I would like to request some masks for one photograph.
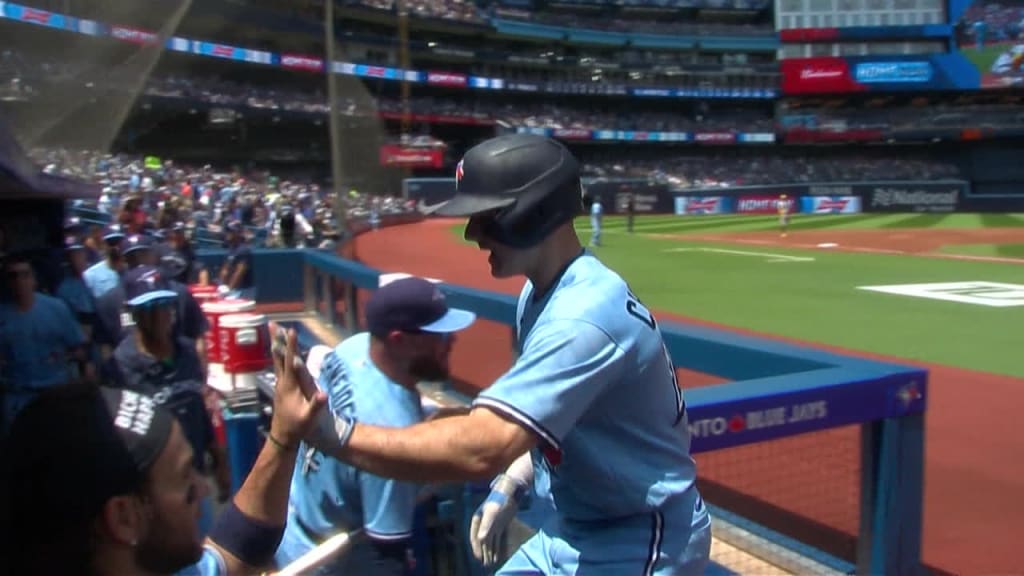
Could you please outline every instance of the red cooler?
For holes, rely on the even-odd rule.
[[[195,284],[187,286],[191,294],[199,303],[201,305],[207,302],[216,301],[219,297],[217,291],[217,287],[212,285],[202,285]]]
[[[226,376],[231,382],[232,391],[247,390],[256,390],[256,377],[273,366],[268,318],[263,314],[242,313],[226,315],[219,318],[218,339]]]
[[[220,345],[218,333],[219,321],[223,316],[248,312],[255,308],[255,302],[250,300],[230,299],[202,303],[202,309],[210,325],[210,330],[205,334],[208,364],[224,364],[223,350]]]

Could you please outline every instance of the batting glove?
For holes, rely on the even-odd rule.
[[[473,515],[470,526],[470,545],[475,558],[486,568],[490,568],[504,561],[508,555],[506,533],[509,525],[518,512],[520,504],[528,492],[533,481],[533,469],[530,454],[527,452],[511,464],[504,474],[499,475],[492,483],[490,493]]]

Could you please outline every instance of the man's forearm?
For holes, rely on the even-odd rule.
[[[234,497],[235,504],[241,512],[253,519],[271,525],[283,525],[286,521],[290,485],[299,446],[290,446],[283,450],[271,440],[267,439],[244,483]]]
[[[417,483],[457,482],[490,478],[501,470],[500,455],[491,453],[478,436],[468,429],[466,416],[453,416],[402,428],[387,428],[361,424],[357,424],[346,446],[335,450],[331,455],[358,468],[379,476]]]

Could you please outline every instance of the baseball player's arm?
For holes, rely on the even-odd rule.
[[[439,419],[404,428],[386,428],[362,424],[340,423],[351,428],[338,436],[348,440],[322,448],[326,453],[376,475],[421,483],[489,479],[503,471],[518,457],[541,441],[555,449],[561,449],[561,441],[599,394],[618,378],[622,352],[604,331],[584,321],[547,322],[534,329],[522,355],[510,370],[476,399],[473,410],[467,415]]]

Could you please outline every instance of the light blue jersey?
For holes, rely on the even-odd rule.
[[[69,368],[70,360],[69,351],[84,343],[84,337],[80,326],[65,303],[59,299],[36,292],[33,306],[23,313],[12,303],[0,303],[0,381],[7,391],[4,406],[4,422],[9,426],[15,415],[43,389],[67,383],[73,375]]]
[[[695,464],[689,453],[690,443],[684,399],[655,319],[631,292],[623,280],[586,251],[568,266],[553,288],[536,300],[531,283],[525,285],[517,309],[519,358],[511,369],[477,397],[474,406],[484,406],[513,419],[534,432],[541,441],[533,456],[538,496],[551,498],[558,515],[512,557],[500,574],[540,572],[547,574],[681,574],[700,573],[707,558],[710,537],[708,516],[695,487]]]
[[[228,576],[228,568],[219,552],[206,545],[203,549],[203,556],[194,564],[177,572],[174,576]]]
[[[98,298],[117,285],[120,281],[119,273],[111,268],[107,260],[103,260],[87,268],[83,273],[82,278],[92,294],[94,298]]]
[[[599,200],[594,200],[591,206],[591,224],[592,230],[590,242],[591,246],[600,246],[601,236],[601,231],[603,211],[603,206]]]
[[[284,537],[275,558],[279,567],[284,567],[313,548],[316,544],[341,531],[363,527],[366,535],[378,541],[400,541],[411,537],[419,485],[374,476],[309,448],[302,443],[292,482],[289,503],[289,518]],[[325,357],[318,385],[328,394],[330,409],[336,414],[369,424],[388,427],[407,427],[423,421],[420,393],[393,382],[378,369],[369,358],[370,335],[362,332],[347,339]],[[339,562],[320,572],[327,574],[373,574],[368,558],[374,554],[369,543],[359,540]],[[345,566],[361,568],[357,572]]]

